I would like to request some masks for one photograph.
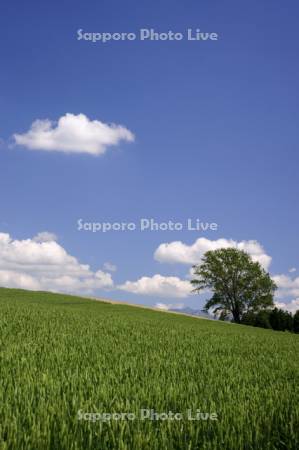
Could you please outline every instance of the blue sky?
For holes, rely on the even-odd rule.
[[[198,297],[161,297],[148,293],[125,291],[118,288],[126,282],[159,275],[184,280],[191,266],[175,257],[172,263],[154,259],[154,253],[161,244],[180,241],[188,247],[201,237],[214,241],[221,238],[238,242],[256,240],[273,261],[267,267],[273,275],[279,275],[286,302],[299,297],[299,285],[294,268],[298,266],[298,118],[298,46],[297,27],[299,7],[297,2],[254,2],[182,2],[92,1],[85,3],[76,1],[26,2],[3,1],[0,32],[1,69],[0,74],[0,187],[2,195],[0,214],[0,232],[9,234],[12,240],[4,249],[0,270],[5,271],[1,284],[14,285],[21,272],[37,278],[30,260],[34,252],[58,251],[50,239],[32,241],[42,231],[54,233],[61,248],[95,273],[107,261],[118,267],[112,274],[114,285],[108,289],[95,288],[93,294],[147,304],[180,302],[195,307],[203,303]],[[120,124],[135,135],[134,143],[122,140],[115,146],[108,146],[105,154],[97,156],[82,152],[75,154],[56,150],[30,149],[14,142],[13,134],[26,134],[36,119],[57,121],[67,113],[74,115],[83,114],[91,121]],[[182,222],[189,218],[218,223],[218,231],[90,233],[77,231],[77,219],[94,222],[137,222],[144,217],[162,221],[172,220]],[[218,41],[201,42],[179,41],[117,41],[104,44],[77,40],[77,29],[89,32],[137,32],[141,28],[153,28],[161,33],[170,30],[185,33],[188,28],[219,33]],[[19,255],[6,256],[19,245],[21,254],[25,239],[35,243],[25,258]],[[14,268],[8,261],[14,259]]]

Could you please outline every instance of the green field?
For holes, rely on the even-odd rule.
[[[0,449],[30,450],[51,449],[104,449],[154,450],[173,449],[241,449],[299,449],[299,339],[298,335],[211,321],[128,306],[92,301],[81,298],[45,293],[6,289],[1,288],[0,296]],[[140,409],[152,409],[158,413],[167,412],[182,413],[182,420],[141,420]],[[99,415],[83,415],[84,413],[135,413],[135,419],[111,420],[86,420],[99,419]],[[217,420],[188,420],[187,412],[190,408],[192,412],[217,413]]]

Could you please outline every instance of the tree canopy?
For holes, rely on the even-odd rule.
[[[270,276],[261,266],[258,262],[254,262],[246,252],[233,248],[224,248],[213,251],[209,251],[205,253],[200,264],[193,266],[195,278],[191,281],[195,292],[201,293],[202,291],[207,289],[212,292],[212,296],[206,303],[204,309],[207,310],[212,309],[214,313],[221,313],[222,318],[232,316],[235,322],[240,323],[243,314],[249,311],[255,311],[274,306],[273,298],[276,286]]]

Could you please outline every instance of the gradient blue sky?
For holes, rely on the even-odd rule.
[[[0,19],[0,136],[2,140],[0,151],[1,178],[0,231],[8,233],[15,239],[31,238],[39,232],[47,230],[57,234],[60,244],[72,255],[95,270],[108,260],[119,267],[113,275],[116,284],[156,274],[185,277],[189,266],[158,263],[152,255],[160,243],[178,240],[190,245],[200,236],[212,239],[257,240],[272,257],[271,274],[288,273],[289,268],[298,266],[298,117],[299,92],[298,31],[299,4],[295,1],[214,1],[210,2],[154,1],[37,1],[21,2],[2,0]],[[36,118],[56,120],[67,112],[75,114],[83,113],[90,118],[124,125],[136,135],[135,143],[121,143],[102,156],[77,155],[29,150],[10,146],[12,133],[25,133]],[[171,219],[183,222],[189,217],[220,224],[218,232],[105,233],[78,233],[77,218],[93,221],[138,221],[140,217],[151,217],[161,221]],[[89,31],[133,31],[152,27],[159,31],[172,30],[182,32],[191,27],[220,34],[218,42],[112,42],[105,44],[76,41],[76,31],[80,28]],[[110,292],[98,291],[98,295],[150,304],[162,300],[115,290]],[[187,305],[196,306],[200,301],[194,297],[183,301]]]

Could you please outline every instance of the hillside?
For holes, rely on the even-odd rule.
[[[40,292],[34,292],[1,288],[0,296],[0,449],[66,449],[125,449],[132,450],[178,449],[296,449],[299,444],[299,339],[298,335],[210,321],[137,307],[89,300],[84,298]],[[140,409],[155,410],[141,413]],[[117,414],[111,417],[102,413]],[[178,414],[175,418],[170,412]]]

